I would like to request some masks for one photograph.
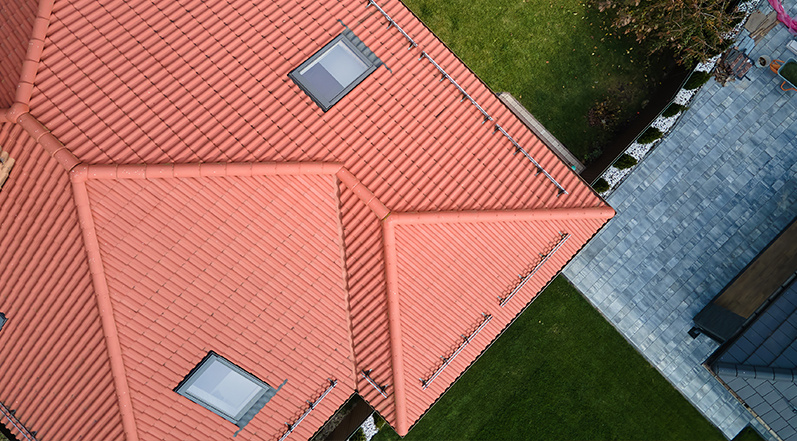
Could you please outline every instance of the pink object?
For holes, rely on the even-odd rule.
[[[0,400],[42,439],[224,439],[237,428],[172,390],[211,349],[272,385],[288,382],[239,435],[240,439],[278,439],[334,377],[339,383],[288,437],[306,440],[357,390],[402,435],[615,212],[533,134],[399,1],[379,4],[419,45],[414,48],[376,9],[361,1],[278,0],[257,5],[219,1],[41,1],[40,5],[2,0],[14,26],[0,26],[5,41],[19,47],[2,55],[6,72],[20,81],[16,90],[0,91],[0,143],[18,161],[0,196],[2,286],[0,309],[9,318],[0,335]],[[393,71],[380,67],[325,114],[286,75],[343,30],[339,18]],[[420,385],[484,312],[493,318],[427,389]],[[571,235],[517,294],[501,308],[499,301],[561,236]],[[420,54],[424,50],[494,119],[490,122]],[[563,195],[493,124],[498,123],[569,193]],[[362,370],[386,390],[385,397],[360,374]]]
[[[789,30],[793,34],[797,34],[797,20],[789,16],[785,11],[781,1],[779,0],[768,0],[770,4],[776,11],[778,20],[785,24]]]

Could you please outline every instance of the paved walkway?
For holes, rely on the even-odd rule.
[[[780,91],[780,81],[767,69],[752,68],[747,78],[722,87],[712,80],[699,93],[673,132],[644,160],[607,200],[619,213],[565,269],[564,274],[645,357],[727,437],[732,438],[752,420],[750,415],[701,365],[719,345],[703,335],[693,339],[686,333],[692,326],[691,319],[797,215],[797,93]],[[750,53],[756,60],[761,54],[783,59],[789,58],[785,45],[790,37],[784,25],[779,25]],[[797,16],[797,0],[785,0],[785,7]]]

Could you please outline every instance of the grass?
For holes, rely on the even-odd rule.
[[[603,15],[579,0],[404,0],[405,4],[496,92],[509,91],[564,144],[579,158],[584,158],[594,147],[601,147],[611,138],[613,126],[633,116],[645,103],[652,88],[659,84],[666,61],[649,60],[636,42],[628,38],[618,39],[603,22]],[[609,126],[590,126],[587,115],[596,104],[607,100],[612,101],[612,115],[606,119]]]
[[[744,429],[735,437],[733,441],[764,441],[764,438],[759,435],[754,429],[749,426]]]
[[[513,440],[526,439],[567,440],[724,440],[722,434],[714,427],[621,337],[622,336],[560,275],[472,367],[452,387],[409,433],[405,440]],[[399,439],[393,430],[387,427],[374,438],[380,441]]]

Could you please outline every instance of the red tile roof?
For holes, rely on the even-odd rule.
[[[277,1],[259,5],[233,1],[41,1],[14,96],[9,108],[1,111],[3,146],[19,163],[0,196],[5,249],[14,250],[4,262],[15,288],[4,284],[0,308],[10,318],[0,335],[0,356],[15,363],[0,378],[0,398],[40,439],[176,439],[229,437],[236,427],[171,391],[210,349],[216,351],[272,385],[288,382],[239,435],[244,438],[279,438],[334,379],[339,383],[289,436],[306,439],[355,391],[364,396],[402,435],[604,223],[614,212],[537,138],[397,0],[380,5],[417,45],[413,47],[376,7],[360,1]],[[343,30],[343,22],[385,63],[325,114],[286,75]],[[511,301],[498,302],[536,267],[540,267]],[[49,387],[47,406],[36,392]],[[383,395],[362,373],[386,388]],[[518,146],[543,167],[541,172]]]
[[[36,45],[27,46],[31,40],[31,33],[35,23],[40,24],[41,19],[37,19],[38,6],[35,0],[10,0],[2,2],[0,9],[0,108],[9,108],[17,99],[18,87],[23,69],[23,63],[35,68],[36,63],[24,63],[25,59],[33,57],[38,58],[38,54],[32,54],[36,49]],[[29,94],[27,97],[22,96],[18,98],[29,101]]]
[[[103,335],[88,263],[68,176],[57,162],[50,158],[18,125],[3,123],[0,132],[1,145],[18,161],[0,195],[0,249],[5,250],[0,257],[3,273],[0,289],[0,309],[9,319],[0,333],[0,401],[13,411],[29,429],[37,431],[39,438],[57,440],[114,440],[123,438],[120,415],[113,385],[107,347]]]
[[[314,420],[297,427],[297,436],[307,438],[351,393],[354,386],[341,249],[337,210],[336,164],[197,164],[154,166],[80,166],[72,171],[73,188],[94,278],[94,285],[104,317],[103,325],[112,359],[114,379],[129,429],[144,438],[177,439],[225,438],[235,431],[234,424],[207,418],[207,411],[171,390],[212,349],[276,388],[286,378],[287,383],[269,404],[268,413],[262,411],[246,428],[247,436],[265,438],[278,436],[294,413],[304,411],[305,399],[313,399],[317,389],[333,377],[341,383],[313,414]],[[172,424],[163,424],[164,414],[173,417]]]

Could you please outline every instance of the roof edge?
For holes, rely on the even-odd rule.
[[[29,109],[29,105],[33,91],[35,79],[39,66],[54,4],[54,0],[39,0],[38,7],[26,53],[24,58],[18,85],[15,95],[15,102],[26,107],[26,113]]]
[[[390,210],[377,198],[375,194],[368,189],[361,181],[348,170],[344,168],[340,168],[337,173],[337,177],[348,188],[367,206],[373,211],[380,220],[383,220],[390,215]]]
[[[129,441],[138,441],[138,436],[129,387],[127,380],[118,332],[113,314],[112,304],[100,252],[99,244],[91,211],[85,180],[78,178],[85,175],[86,165],[81,165],[70,174],[74,199],[88,259],[88,263],[96,296],[100,318],[109,358],[113,380],[120,411],[125,438]]]
[[[273,175],[293,175],[334,174],[342,168],[342,164],[331,162],[256,162],[254,163],[227,163],[143,164],[121,165],[117,164],[101,165],[90,165],[74,169],[72,173],[73,182],[78,181],[109,179],[113,180],[120,179],[188,178],[233,176],[238,177]]]
[[[465,211],[412,212],[393,213],[388,222],[395,224],[413,225],[420,224],[443,224],[466,223],[525,221],[539,221],[573,219],[609,219],[616,214],[615,210],[607,205],[593,207],[579,208],[531,209],[507,210]]]
[[[393,386],[395,401],[396,423],[396,432],[402,437],[406,435],[409,429],[407,417],[404,364],[403,357],[400,309],[398,286],[398,267],[396,249],[395,223],[388,220],[382,222],[383,232],[384,259],[389,335],[391,343],[391,362],[393,374]]]

